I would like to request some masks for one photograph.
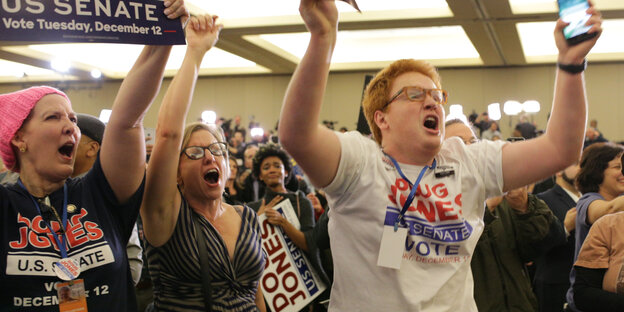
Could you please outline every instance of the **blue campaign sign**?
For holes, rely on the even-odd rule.
[[[71,42],[125,43],[158,45],[185,44],[184,36],[180,19],[170,20],[164,14],[164,2],[160,0],[0,0],[0,41]]]

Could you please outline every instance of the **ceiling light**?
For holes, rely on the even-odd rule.
[[[543,13],[552,13],[558,11],[556,1],[552,0],[508,0],[513,14],[520,14]],[[620,0],[593,0],[592,2],[598,10],[613,10],[624,9],[624,3]]]
[[[215,112],[211,110],[207,110],[202,112],[201,117],[202,121],[207,124],[215,124],[217,116]]]
[[[250,134],[252,138],[255,137],[262,137],[264,135],[264,131],[263,128],[257,127],[255,127],[250,129]]]
[[[54,71],[47,69],[27,65],[8,61],[0,60],[0,68],[2,69],[0,72],[0,77],[10,77],[11,79],[18,78],[28,77],[51,76],[56,76],[60,79]]]
[[[522,108],[521,102],[510,100],[504,103],[503,109],[505,114],[510,116],[514,116],[519,114],[521,112]]]
[[[459,115],[463,114],[463,106],[460,104],[451,104],[449,108],[449,115]]]
[[[109,77],[122,78],[126,76],[128,71],[131,69],[142,49],[140,45],[118,44],[90,43],[76,43],[72,44],[52,44],[32,45],[28,46],[29,49],[46,54],[52,57],[63,57],[78,63],[103,70],[105,75]],[[238,56],[216,48],[212,48],[206,55],[201,64],[201,69],[212,68],[210,69],[227,68],[250,68],[261,69],[255,63]],[[186,46],[182,45],[176,45],[173,48],[165,68],[168,70],[177,71],[181,66],[186,50]],[[24,47],[6,47],[7,50],[18,53],[24,51]],[[124,55],[124,57],[109,57],[112,55]]]
[[[71,63],[68,59],[64,58],[57,57],[57,58],[52,59],[51,63],[50,61],[51,68],[58,72],[64,73],[68,72],[71,67]]]
[[[449,113],[446,118],[445,121],[447,121],[455,119],[459,119],[463,121],[463,122],[467,124],[467,119],[465,115],[463,113],[463,106],[460,104],[453,104],[449,106]]]
[[[100,121],[101,121],[106,124],[109,121],[112,111],[111,109],[102,109],[99,116]]]
[[[459,59],[464,64],[482,64],[479,54],[474,47],[461,26],[445,26],[441,27],[405,28],[374,30],[339,31],[336,47],[332,59],[332,66],[341,63],[378,62],[383,61],[388,62],[404,58],[423,59],[430,60],[435,64],[435,60],[442,60]],[[243,36],[248,40],[260,45],[265,42],[282,50],[282,56],[301,59],[306,51],[311,34],[305,33],[272,34],[256,36]],[[384,66],[375,65],[376,68]]]
[[[540,104],[538,101],[532,100],[527,100],[529,101],[525,101],[522,105],[522,109],[524,112],[531,113],[536,113],[540,111]]]
[[[501,115],[500,104],[498,103],[493,103],[488,105],[488,115],[490,119],[495,120],[499,120],[501,119]]]
[[[102,72],[98,69],[94,69],[90,71],[91,76],[95,79],[97,79],[101,78],[102,74]]]
[[[268,6],[267,2],[259,1],[246,1],[242,6],[240,2],[232,1],[206,0],[188,0],[185,2],[192,5],[190,7],[193,12],[202,13],[209,13],[216,12],[223,21],[227,28],[229,20],[236,19],[263,19],[272,18],[274,23],[281,22],[274,17],[294,16],[297,17],[298,23],[302,23],[299,13],[299,2],[290,0],[272,0]],[[403,11],[413,11],[419,14],[411,18],[435,16],[452,16],[446,0],[409,1],[401,0],[386,0],[382,1],[374,0],[357,0],[359,6],[363,13],[358,15],[365,20],[367,15],[376,11],[395,11],[399,13]],[[355,12],[355,10],[350,5],[337,1],[337,8],[341,14]]]
[[[517,28],[525,56],[528,63],[535,63],[556,62],[558,53],[554,40],[552,32],[555,26],[555,22],[535,22],[531,23],[518,23]],[[602,24],[603,32],[588,56],[588,60],[597,60],[606,61],[621,60],[624,56],[624,40],[622,40],[622,33],[624,33],[624,19],[611,19],[609,20],[604,20]]]

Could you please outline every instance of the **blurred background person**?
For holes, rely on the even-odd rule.
[[[257,177],[259,181],[265,185],[265,193],[262,199],[248,204],[253,209],[260,215],[265,213],[268,220],[271,224],[281,227],[289,238],[301,249],[307,253],[308,249],[303,232],[307,231],[313,228],[315,223],[314,214],[314,210],[310,201],[304,192],[300,191],[293,192],[286,189],[285,182],[286,177],[292,169],[291,165],[290,158],[278,145],[272,144],[266,144],[259,149],[254,158],[253,167],[253,175]],[[284,199],[289,200],[298,219],[300,224],[299,228],[294,227],[288,220],[277,211],[271,208]],[[276,198],[280,199],[272,205],[267,205],[273,201]]]
[[[577,213],[575,229],[575,262],[590,228],[597,220],[606,215],[617,212],[624,211],[624,189],[624,176],[622,172],[622,157],[624,153],[624,147],[610,143],[596,143],[587,148],[583,152],[580,163],[580,170],[576,179],[577,188],[583,194],[577,204]],[[579,311],[575,305],[572,288],[567,291],[567,301],[572,311]],[[574,267],[570,273],[570,283],[574,284],[576,273]]]
[[[586,312],[617,312],[624,311],[624,226],[624,211],[608,215],[605,215],[594,223],[579,253],[578,258],[574,265],[576,276],[573,286],[574,303],[578,310]]]
[[[553,246],[535,261],[534,289],[538,299],[539,311],[546,312],[554,311],[561,312],[564,308],[566,293],[570,286],[569,274],[573,264],[575,245],[576,205],[581,195],[577,189],[574,182],[580,168],[578,162],[556,174],[556,184],[550,189],[536,195],[545,202],[559,221],[565,231],[566,239],[560,244]]]

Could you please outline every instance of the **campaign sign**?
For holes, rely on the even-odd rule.
[[[0,0],[0,41],[71,42],[90,42],[144,44],[157,45],[185,44],[184,36],[180,19],[170,20],[164,14],[164,2],[160,0]]]
[[[281,228],[271,225],[263,213],[259,217],[262,231],[262,247],[266,257],[266,264],[260,284],[267,304],[273,312],[288,311],[298,311],[310,303],[327,288],[312,267],[303,252],[286,235]],[[299,224],[290,201],[287,198],[273,208],[286,217],[298,229]]]

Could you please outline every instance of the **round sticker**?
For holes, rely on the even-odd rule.
[[[53,269],[56,274],[60,279],[69,281],[75,279],[79,276],[80,272],[80,266],[78,260],[70,258],[64,258],[59,261],[54,263]]]

